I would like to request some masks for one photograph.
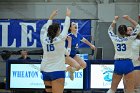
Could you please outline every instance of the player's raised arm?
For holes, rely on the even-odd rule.
[[[116,23],[119,18],[119,16],[114,16],[114,18],[108,30],[108,33],[110,37],[115,37],[115,35],[113,31]]]
[[[112,22],[111,27],[114,29],[116,23],[119,18],[119,16],[115,16],[113,21]]]
[[[113,40],[117,37],[114,33],[113,31],[116,23],[119,18],[119,16],[115,16],[113,20],[111,25],[110,26],[108,30],[109,37]]]
[[[66,16],[64,24],[64,27],[62,31],[61,36],[65,37],[66,39],[68,31],[68,30],[70,26],[70,19],[71,11],[68,7],[66,11]]]
[[[140,33],[140,26],[137,22],[127,15],[124,15],[123,18],[129,21],[135,28],[136,29],[134,29],[132,34],[136,34]]]
[[[127,20],[135,27],[139,24],[129,16],[127,15],[123,15],[123,18]]]
[[[88,41],[87,39],[83,38],[82,41],[83,42],[88,45],[89,45],[92,50],[95,50],[96,48],[93,44]]]
[[[53,18],[57,15],[58,10],[54,10],[51,14],[48,21],[46,21],[48,22],[44,24],[41,30],[40,37],[41,38],[43,38],[43,36],[46,36],[48,28],[52,23]]]
[[[54,10],[51,14],[49,18],[49,20],[53,20],[56,15],[58,14],[58,10]]]
[[[71,47],[72,37],[71,36],[67,36],[68,45],[66,51],[65,55],[66,54],[68,56],[69,56],[71,51]]]

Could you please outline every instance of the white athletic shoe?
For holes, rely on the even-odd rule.
[[[69,79],[74,80],[74,71],[70,70],[69,72],[68,70],[70,77],[71,78]]]

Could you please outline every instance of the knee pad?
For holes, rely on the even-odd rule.
[[[105,93],[115,93],[115,91],[114,91],[111,89],[110,89]]]
[[[53,87],[51,86],[45,86],[45,89],[49,89]]]

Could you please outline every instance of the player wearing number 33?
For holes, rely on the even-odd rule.
[[[114,60],[115,58],[114,65],[114,71],[112,80],[111,87],[107,92],[108,93],[115,93],[117,89],[117,87],[119,83],[123,76],[124,76],[124,77],[126,81],[125,84],[126,82],[126,93],[134,93],[134,77],[133,73],[134,67],[131,59],[132,57],[132,44],[134,41],[137,35],[140,31],[140,25],[135,21],[127,15],[124,15],[123,17],[124,19],[129,21],[134,27],[135,25],[135,30],[133,31],[133,35],[129,36],[126,34],[128,34],[127,31],[127,26],[125,25],[121,25],[118,27],[118,31],[120,35],[120,36],[114,34],[113,30],[115,26],[116,21],[120,18],[117,16],[115,16],[115,18],[112,23],[108,30],[109,37],[110,37],[113,43],[115,51],[115,55]]]
[[[67,8],[66,15],[63,31],[61,33],[59,24],[56,23],[52,23],[52,19],[57,15],[57,10],[53,11],[47,23],[45,24],[44,25],[41,30],[40,36],[43,49],[43,58],[41,64],[41,71],[43,78],[44,83],[45,85],[45,89],[44,93],[63,93],[64,88],[65,74],[66,67],[65,64],[65,41],[67,37],[68,31],[70,24],[70,17],[71,11],[68,9]]]

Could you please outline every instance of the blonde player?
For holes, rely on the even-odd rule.
[[[66,67],[65,64],[65,42],[67,35],[70,24],[70,17],[71,11],[68,9],[67,8],[65,22],[64,27],[61,33],[60,28],[60,26],[56,23],[52,23],[52,19],[57,15],[57,10],[53,11],[49,18],[48,22],[42,27],[41,32],[41,36],[40,34],[41,41],[43,48],[43,58],[41,64],[41,74],[42,72],[45,88],[45,89],[44,93],[63,93],[64,88],[65,74]]]
[[[134,68],[131,58],[132,58],[132,44],[134,41],[136,37],[136,35],[131,36],[127,36],[127,29],[126,25],[121,25],[118,27],[118,31],[121,36],[120,38],[119,36],[114,34],[113,31],[113,30],[115,26],[115,24],[119,17],[117,16],[115,16],[115,18],[112,23],[108,30],[108,33],[113,43],[115,51],[115,55],[114,70],[111,86],[111,88],[106,92],[109,93],[115,93],[117,89],[119,83],[123,76],[124,76],[124,77],[126,81],[125,84],[126,82],[126,93],[134,93],[134,76],[133,72]],[[140,31],[140,25],[137,25],[139,24],[127,15],[125,15],[122,17],[132,23],[135,27],[135,31],[134,29],[133,33],[138,34]]]
[[[70,79],[73,80],[74,78],[73,73],[76,71],[80,70],[82,67],[82,69],[86,68],[86,62],[81,58],[77,55],[76,56],[77,52],[78,45],[81,41],[82,42],[90,46],[91,49],[95,50],[95,46],[92,44],[78,32],[76,23],[72,22],[71,22],[69,30],[70,33],[67,35],[72,38],[71,41],[71,48],[70,55],[68,56],[66,56],[66,64],[67,64],[71,65],[68,67],[68,71],[70,72]],[[69,41],[67,42],[69,43]],[[67,45],[69,46],[69,44]]]

